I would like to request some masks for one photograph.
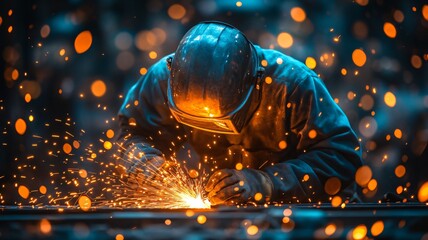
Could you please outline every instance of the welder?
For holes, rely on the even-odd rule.
[[[197,154],[199,162],[209,169],[209,177],[206,182],[205,190],[212,204],[289,203],[329,201],[333,195],[339,195],[344,200],[355,195],[355,172],[362,165],[360,144],[346,116],[331,96],[320,78],[302,63],[276,50],[264,49],[250,42],[244,34],[229,24],[214,21],[198,23],[184,35],[175,52],[164,57],[148,69],[147,73],[130,89],[119,112],[120,129],[119,142],[122,156],[120,164],[130,173],[135,173],[137,164],[147,166],[151,171],[140,170],[139,174],[155,173],[187,142]]]

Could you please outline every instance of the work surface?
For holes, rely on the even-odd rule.
[[[167,209],[128,209],[92,208],[86,212],[73,207],[32,207],[0,206],[0,239],[43,239],[47,238],[58,239],[226,239],[309,239],[350,239],[366,237],[380,239],[428,239],[428,205],[418,203],[366,203],[364,204],[348,204],[345,208],[333,207],[329,204],[313,205],[308,204],[261,207],[221,207],[207,210]]]

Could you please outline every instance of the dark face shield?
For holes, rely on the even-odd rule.
[[[245,124],[247,120],[251,116],[247,116],[252,103],[253,103],[252,99],[256,95],[260,94],[258,90],[254,90],[254,86],[253,86],[240,106],[232,112],[225,115],[221,117],[203,117],[191,115],[184,112],[177,108],[174,103],[170,89],[168,89],[168,99],[169,107],[173,115],[177,121],[181,123],[201,130],[223,134],[239,134]]]

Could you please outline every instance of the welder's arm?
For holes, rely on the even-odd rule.
[[[360,144],[345,115],[334,101],[321,81],[318,77],[313,76],[299,83],[289,95],[287,101],[291,106],[287,111],[290,122],[290,130],[298,140],[296,148],[299,154],[296,158],[272,165],[263,169],[269,176],[274,186],[272,200],[287,202],[307,202],[326,201],[329,195],[324,190],[325,184],[328,179],[335,177],[340,180],[340,190],[354,182],[355,172],[362,165]],[[337,183],[332,185],[330,193],[335,194],[334,187],[339,187]]]
[[[147,167],[151,170],[158,168],[165,162],[165,154],[170,154],[180,145],[180,139],[176,139],[182,129],[177,127],[177,123],[171,115],[167,104],[165,95],[166,81],[168,74],[165,61],[160,60],[159,62],[149,69],[148,73],[133,86],[128,93],[118,115],[118,119],[120,124],[120,132],[118,138],[119,151],[118,162],[127,172]]]

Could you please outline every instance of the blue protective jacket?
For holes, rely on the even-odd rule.
[[[354,180],[356,170],[362,165],[360,144],[345,114],[333,100],[320,78],[302,63],[277,51],[256,47],[259,58],[267,61],[262,86],[262,97],[259,108],[239,135],[225,135],[194,129],[179,123],[173,118],[167,103],[167,85],[169,74],[165,57],[153,65],[148,71],[129,91],[119,113],[120,129],[119,140],[124,150],[133,145],[148,154],[163,155],[167,158],[175,155],[186,142],[190,144],[199,157],[199,160],[209,172],[225,168],[234,168],[238,162],[245,167],[260,169],[268,174],[274,184],[274,194],[270,200],[283,203],[328,201],[329,195],[326,191],[326,182],[334,178],[335,187],[339,184],[340,190],[339,194],[350,193],[343,190],[355,185]],[[331,194],[337,194],[335,189],[327,191]],[[123,166],[128,167],[129,163],[122,162]]]

